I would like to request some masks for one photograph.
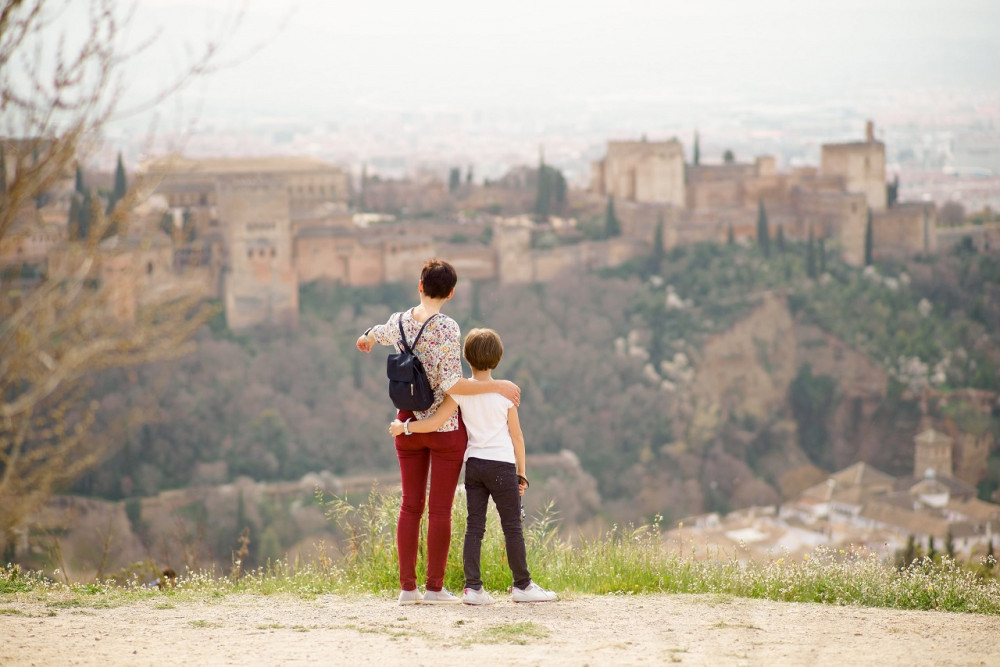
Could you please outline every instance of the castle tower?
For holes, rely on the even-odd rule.
[[[842,178],[846,192],[864,194],[869,207],[876,212],[885,210],[887,205],[885,166],[885,144],[875,139],[873,121],[867,121],[865,141],[822,145],[820,172],[822,176],[832,176]]]
[[[243,174],[220,177],[217,188],[219,218],[224,230],[227,255],[227,272],[224,289],[226,319],[231,329],[238,329],[264,322],[296,324],[298,319],[298,279],[293,265],[288,190],[283,178],[259,174]]]
[[[931,428],[924,431],[915,437],[914,476],[920,478],[927,476],[929,471],[933,471],[933,476],[940,476],[953,477],[952,451],[953,443],[951,438]]]
[[[650,141],[644,139],[639,141],[609,141],[605,158],[592,164],[591,177],[591,191],[601,195],[612,195],[619,201],[666,204],[683,207],[685,203],[686,193],[684,182],[684,159],[682,146],[678,140]]]

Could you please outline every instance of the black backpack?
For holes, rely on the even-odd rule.
[[[398,320],[403,351],[387,355],[387,375],[389,382],[389,396],[397,410],[420,411],[427,410],[434,403],[434,394],[421,361],[413,352],[426,326],[437,314],[431,316],[424,322],[411,346],[407,343],[405,333],[402,326],[402,312]]]

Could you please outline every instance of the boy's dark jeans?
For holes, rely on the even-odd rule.
[[[505,538],[507,557],[513,576],[513,586],[524,589],[532,582],[526,561],[526,553],[520,513],[520,497],[515,463],[469,458],[466,462],[465,478],[468,512],[467,524],[463,552],[463,560],[465,575],[465,587],[477,589],[482,587],[480,563],[482,541],[485,533],[488,498],[492,496],[497,508]]]

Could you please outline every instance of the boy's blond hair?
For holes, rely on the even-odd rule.
[[[503,355],[503,344],[498,334],[494,330],[486,328],[476,328],[469,331],[465,340],[463,352],[466,360],[474,370],[491,370],[497,367]]]

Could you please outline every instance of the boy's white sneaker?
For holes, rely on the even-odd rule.
[[[426,591],[423,596],[422,604],[456,604],[461,603],[461,599],[451,593],[445,589],[438,591]]]
[[[399,596],[399,605],[413,605],[421,603],[423,598],[419,590],[413,589],[415,590],[402,590]]]
[[[547,590],[532,582],[528,586],[523,589],[512,587],[512,598],[513,602],[540,602],[556,600],[558,596],[555,592]]]
[[[494,600],[484,588],[480,587],[479,589],[465,588],[462,597],[462,602],[469,605],[486,605],[493,604]]]

